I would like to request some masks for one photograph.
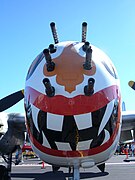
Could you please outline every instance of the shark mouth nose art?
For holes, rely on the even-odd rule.
[[[93,111],[86,112],[82,114],[74,114],[76,115],[68,114],[57,114],[50,112],[43,111],[36,103],[36,97],[34,101],[29,100],[26,105],[27,119],[27,125],[29,130],[30,136],[31,141],[33,142],[34,146],[40,146],[40,150],[45,153],[50,154],[49,150],[50,148],[55,151],[51,151],[52,155],[59,154],[59,156],[66,156],[64,152],[68,153],[68,156],[79,156],[78,152],[82,151],[83,156],[88,155],[94,148],[94,153],[97,153],[96,147],[106,148],[106,144],[111,145],[108,143],[116,135],[118,127],[117,127],[119,123],[117,122],[118,118],[118,109],[119,109],[117,96],[113,95],[112,99],[102,107]],[[34,90],[33,94],[36,93],[39,98],[39,94]],[[37,118],[34,120],[35,114]],[[40,96],[41,99],[44,98]]]

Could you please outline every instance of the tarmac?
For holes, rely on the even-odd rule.
[[[80,168],[80,179],[87,180],[135,180],[135,157],[129,157],[126,160],[127,156],[125,155],[114,155],[113,157],[106,162],[106,171],[105,173],[101,173],[97,167],[90,168],[86,169]],[[26,159],[18,165],[13,164],[12,168],[11,179],[14,180],[69,180],[73,173],[69,174],[68,172],[68,168],[60,168],[59,172],[53,173],[52,170],[52,166],[48,164],[44,163],[44,167],[41,161],[37,158],[32,158],[34,159]],[[0,160],[0,164],[4,164],[4,163],[1,158]]]

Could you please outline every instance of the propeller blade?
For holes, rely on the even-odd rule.
[[[18,102],[24,98],[24,90],[19,90],[21,91],[18,91],[5,97],[0,100],[0,112],[1,112],[9,108],[14,105]]]
[[[133,81],[129,81],[128,84],[134,91],[135,89],[135,82]]]

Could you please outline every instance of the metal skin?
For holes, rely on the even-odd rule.
[[[135,129],[135,111],[123,111],[122,114],[122,119],[124,123],[122,125],[122,131],[133,130]]]
[[[14,152],[16,149],[17,145],[21,145],[22,146],[24,142],[24,133],[26,130],[25,122],[25,118],[24,115],[17,113],[8,113],[10,114],[5,114],[5,117],[2,116],[2,119],[5,124],[7,119],[8,127],[8,129],[4,132],[1,131],[1,134],[3,133],[0,138],[0,154],[3,155],[7,155]],[[0,115],[1,117],[1,113]],[[4,121],[5,119],[5,123]]]
[[[134,141],[135,137],[135,111],[123,111],[122,114],[122,121],[121,134],[119,142],[122,143],[129,143]]]
[[[92,51],[92,67],[90,70],[86,70],[82,67],[85,61],[86,52],[82,49],[84,43],[69,41],[67,42],[62,42],[55,44],[56,51],[54,53],[50,53],[51,58],[55,65],[54,69],[51,71],[47,71],[46,61],[43,53],[41,52],[33,62],[27,74],[24,95],[27,128],[32,146],[33,149],[43,161],[53,165],[64,166],[75,166],[75,165],[84,167],[88,166],[89,167],[103,163],[112,156],[118,143],[121,129],[121,98],[119,86],[119,82],[116,71],[111,61],[108,56],[95,46],[91,45]],[[84,88],[88,83],[89,78],[95,79],[92,93],[89,95],[85,95]],[[49,79],[50,86],[53,86],[53,93],[50,98],[46,93],[46,88],[43,82],[45,78]]]

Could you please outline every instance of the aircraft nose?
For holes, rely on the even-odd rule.
[[[56,80],[57,84],[61,85],[65,87],[65,91],[71,93],[76,90],[76,86],[80,84],[84,81],[84,74],[87,75],[91,76],[95,74],[96,72],[96,66],[94,62],[92,60],[91,65],[91,67],[88,71],[88,69],[83,67],[84,61],[85,63],[85,58],[79,54],[75,48],[73,43],[68,43],[65,47],[62,53],[57,57],[53,59],[52,59],[55,64],[56,65],[54,70],[50,72],[47,71],[47,65],[45,64],[43,71],[44,75],[47,77],[55,76],[56,74]],[[86,67],[88,63],[87,61],[86,65]]]

